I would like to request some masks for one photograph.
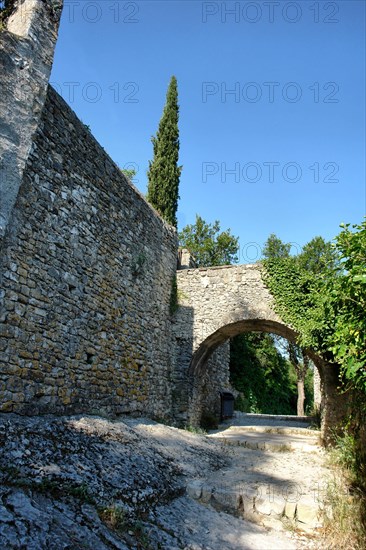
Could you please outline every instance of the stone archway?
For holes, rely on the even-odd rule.
[[[240,334],[251,332],[263,332],[280,336],[292,342],[296,342],[297,333],[287,326],[277,322],[260,319],[247,319],[224,326],[207,337],[193,354],[189,367],[188,373],[191,391],[189,399],[190,418],[193,423],[208,411],[209,416],[219,415],[220,406],[218,398],[216,397],[219,387],[224,387],[229,378],[222,376],[224,370],[225,374],[229,375],[229,346],[225,349],[227,357],[223,356],[223,349],[220,356],[222,362],[221,370],[216,361],[211,361],[211,357],[219,347],[226,344],[232,338]],[[320,392],[322,387],[326,369],[325,362],[309,348],[306,353],[313,361],[320,380]],[[325,411],[324,400],[321,404]]]
[[[178,290],[181,304],[174,321],[174,330],[177,340],[175,372],[179,379],[177,386],[181,414],[186,407],[186,418],[189,423],[196,424],[200,415],[200,395],[204,390],[213,395],[228,384],[229,376],[228,346],[224,344],[232,337],[243,332],[256,331],[273,333],[284,337],[291,341],[296,341],[296,332],[283,321],[274,310],[274,299],[262,280],[262,266],[258,264],[192,269],[185,269],[177,272]],[[338,375],[336,367],[326,363],[311,350],[306,350],[319,371],[322,391],[323,433],[326,437],[329,432],[343,417],[345,408],[345,397],[337,393]],[[180,353],[184,346],[184,354]]]
[[[229,339],[240,334],[247,332],[264,332],[276,334],[296,343],[297,333],[285,325],[276,321],[261,319],[243,319],[243,320],[228,324],[222,327],[207,337],[200,345],[193,355],[190,365],[189,372],[190,376],[197,376],[207,363],[208,359],[215,349]]]

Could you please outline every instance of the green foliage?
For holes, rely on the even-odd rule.
[[[231,382],[235,389],[241,392],[242,398],[240,405],[246,408],[245,412],[252,412],[274,414],[296,414],[296,378],[291,378],[289,370],[289,362],[277,351],[272,335],[261,333],[247,333],[235,337],[231,340],[230,361],[230,372]]]
[[[189,431],[191,433],[198,435],[207,435],[206,429],[203,428],[190,425],[185,426],[185,430]]]
[[[182,167],[178,166],[179,152],[179,131],[178,127],[179,113],[177,83],[176,79],[173,75],[169,85],[166,102],[156,137],[152,137],[153,149],[154,155],[153,160],[149,162],[147,199],[158,211],[166,221],[176,227],[177,223],[176,215],[178,206],[179,194],[179,183]]]
[[[234,405],[234,410],[244,412],[250,412],[249,407],[250,407],[248,399],[242,394],[240,394],[235,398]]]
[[[239,246],[238,239],[231,234],[230,229],[220,232],[220,224],[217,220],[212,224],[206,222],[197,214],[195,224],[186,226],[179,234],[180,246],[189,250],[193,256],[198,267],[205,267],[227,265],[238,262],[238,257],[237,255]]]
[[[123,534],[129,528],[129,523],[127,518],[126,513],[121,507],[113,505],[109,507],[101,509],[99,512],[99,515],[104,522],[111,528]]]
[[[234,409],[238,411],[249,413],[262,413],[258,406],[258,401],[252,389],[248,389],[246,393],[247,397],[241,394],[235,399],[234,404]],[[237,386],[241,386],[240,381]]]
[[[366,219],[362,224],[352,226],[357,231],[351,231],[349,224],[342,225],[343,230],[336,238],[336,248],[339,253],[343,270],[342,274],[327,281],[325,287],[328,299],[325,305],[326,313],[331,316],[334,323],[333,332],[328,340],[328,344],[335,359],[340,365],[343,379],[347,386],[359,389],[366,393],[366,254]]]
[[[351,416],[344,427],[341,433],[336,434],[334,447],[328,451],[328,458],[334,473],[333,479],[328,485],[325,501],[325,505],[332,508],[332,517],[325,522],[326,543],[323,547],[332,548],[351,548],[357,550],[363,550],[366,546],[366,452],[365,448],[366,438],[366,400],[365,395],[359,392],[355,392],[352,397]]]
[[[200,424],[201,427],[204,432],[208,430],[217,429],[218,427],[218,420],[216,416],[210,413],[206,412],[205,411],[202,415],[201,419]]]
[[[313,405],[307,412],[307,414],[313,418],[310,428],[320,430],[321,428],[321,409],[319,405],[314,405],[313,403]]]
[[[302,252],[297,257],[297,261],[300,268],[306,271],[316,274],[324,273],[328,269],[333,269],[337,267],[339,262],[338,261],[337,255],[335,250],[331,243],[325,241],[321,236],[317,236],[304,246]]]
[[[332,453],[333,461],[349,471],[352,475],[352,477],[357,476],[358,468],[356,449],[357,444],[354,435],[349,433],[344,428],[342,435],[337,435],[335,441],[335,445]]]
[[[305,414],[311,415],[314,410],[314,373],[313,369],[309,368],[306,372],[305,379],[305,401],[306,407]]]
[[[338,466],[333,466],[334,469],[333,478],[327,481],[323,495],[323,499],[324,529],[322,535],[322,542],[321,547],[331,550],[337,550],[340,548],[344,548],[348,550],[364,550],[366,547],[366,518],[365,514],[366,504],[365,494],[361,491],[352,489],[351,492],[347,480],[347,471]]]
[[[359,389],[366,393],[366,236],[366,220],[360,225],[353,225],[351,230],[349,224],[341,226],[342,230],[335,240],[335,244],[331,252],[327,244],[323,249],[323,255],[318,256],[317,264],[323,263],[322,272],[315,272],[305,268],[301,261],[294,258],[288,258],[265,261],[265,281],[275,298],[276,310],[285,322],[289,323],[300,335],[300,344],[304,347],[310,347],[317,351],[326,360],[340,364],[343,382],[346,388]],[[306,255],[305,266],[309,264],[310,248],[304,247]],[[313,253],[321,247],[312,240]]]
[[[95,499],[94,499],[87,483],[83,482],[79,484],[57,479],[51,479],[46,477],[39,481],[26,477],[22,477],[20,470],[10,466],[1,468],[0,472],[4,477],[5,482],[11,486],[30,490],[47,495],[51,495],[57,498],[68,496],[76,498],[82,503],[95,504]]]
[[[250,388],[248,391],[248,399],[247,397],[249,407],[248,408],[248,412],[251,413],[260,413],[262,412],[258,406],[258,399],[257,399],[255,394],[254,393]]]
[[[121,169],[121,171],[128,179],[132,181],[137,172],[136,171],[135,169]]]
[[[323,310],[321,296],[319,292],[320,279],[316,275],[301,268],[294,257],[264,260],[265,271],[264,276],[265,282],[275,299],[275,309],[282,319],[300,333],[300,344],[304,347],[311,347],[318,349],[319,342],[316,337],[316,332],[319,326],[323,325]]]
[[[268,238],[264,246],[263,253],[264,258],[267,259],[281,258],[285,258],[289,257],[290,252],[291,244],[283,243],[281,239],[276,236],[275,234],[271,234]]]
[[[152,548],[142,520],[138,519],[134,521],[128,518],[125,510],[119,506],[113,505],[106,508],[100,508],[98,511],[99,516],[104,523],[111,529],[115,531],[120,535],[128,537],[128,541],[133,536],[133,548],[146,549]]]

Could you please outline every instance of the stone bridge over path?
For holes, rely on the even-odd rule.
[[[274,299],[262,279],[263,267],[259,264],[252,265],[237,265],[195,269],[182,269],[177,272],[178,293],[180,306],[176,314],[175,327],[178,348],[177,353],[181,381],[183,372],[188,373],[188,389],[181,383],[181,392],[186,392],[179,405],[183,411],[184,396],[188,401],[189,421],[196,425],[205,414],[216,414],[219,406],[219,391],[229,387],[229,339],[243,332],[259,331],[277,334],[291,341],[296,341],[297,333],[281,319],[274,309]],[[311,350],[307,350],[315,364],[320,375],[321,397],[324,429],[333,424],[341,417],[343,399],[336,391],[338,381],[336,368],[332,365],[327,364]]]

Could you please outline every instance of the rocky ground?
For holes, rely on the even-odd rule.
[[[317,548],[315,514],[307,515],[310,524],[302,523],[304,533],[298,530],[296,510],[303,497],[311,495],[323,480],[325,473],[321,448],[314,444],[309,449],[300,447],[290,450],[284,442],[280,450],[254,448],[247,444],[249,437],[258,427],[246,427],[240,438],[227,443],[238,426],[206,436],[159,424],[150,420],[125,418],[115,421],[93,416],[55,417],[23,417],[4,413],[0,418],[0,549],[43,549],[165,549],[208,550]],[[285,510],[278,503],[279,494],[284,508],[289,500],[295,500],[291,522],[284,528]],[[271,435],[292,438],[291,433],[268,432],[268,427],[256,433],[268,441]]]

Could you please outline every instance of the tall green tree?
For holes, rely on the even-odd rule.
[[[193,256],[198,267],[205,267],[225,265],[229,265],[238,261],[239,239],[231,234],[230,229],[220,232],[220,222],[216,220],[213,224],[207,222],[197,214],[195,224],[187,225],[179,234],[179,238],[180,246],[188,249]]]
[[[276,235],[272,233],[268,238],[264,246],[263,251],[263,255],[265,259],[269,259],[289,257],[290,253],[291,244],[285,243],[279,238]]]
[[[172,76],[167,93],[166,102],[163,113],[156,136],[152,137],[153,149],[153,160],[149,162],[147,199],[156,209],[167,222],[176,227],[177,227],[177,214],[179,195],[179,184],[182,166],[178,166],[179,154],[179,130],[178,126],[179,116],[178,93],[176,76]]]
[[[334,247],[330,242],[326,242],[321,236],[317,236],[304,246],[301,253],[297,257],[296,259],[300,268],[312,273],[317,274],[323,273],[327,270],[335,268],[340,264]]]

